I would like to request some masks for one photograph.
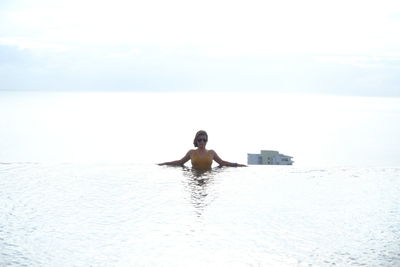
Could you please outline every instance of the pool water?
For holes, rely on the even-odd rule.
[[[400,168],[365,168],[335,167],[316,169],[287,166],[251,166],[247,168],[216,168],[206,172],[197,172],[188,168],[160,166],[149,164],[76,164],[2,163],[0,167],[0,266],[361,266],[400,266]]]

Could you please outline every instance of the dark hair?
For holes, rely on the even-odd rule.
[[[197,142],[197,140],[198,136],[203,135],[205,135],[208,141],[208,136],[206,131],[202,130],[201,130],[197,132],[194,139],[193,143],[195,147],[198,147]]]

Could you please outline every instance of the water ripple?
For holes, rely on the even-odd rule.
[[[214,169],[200,173],[190,169],[140,165],[29,164],[20,163],[16,164],[0,164],[0,266],[222,266],[398,266],[400,262],[400,189],[399,168],[376,169],[370,168],[334,168],[322,170],[271,168],[230,168]]]

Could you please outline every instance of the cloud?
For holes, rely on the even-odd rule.
[[[185,53],[179,53],[179,49],[173,48],[147,47],[131,48],[124,46],[111,50],[109,46],[85,47],[61,53],[31,53],[31,50],[0,46],[0,59],[8,57],[0,66],[0,76],[2,76],[2,90],[52,90],[60,91],[77,90],[162,91],[266,91],[271,92],[337,94],[342,95],[400,96],[397,86],[400,82],[399,68],[375,66],[363,67],[358,64],[367,62],[368,57],[333,57],[317,58],[310,56],[246,56],[240,57],[201,55],[189,50]]]
[[[317,61],[326,62],[330,62],[337,63],[345,65],[352,65],[357,67],[368,68],[396,68],[400,70],[400,53],[386,56],[380,56],[358,55],[327,55],[313,56]]]
[[[19,49],[42,50],[50,51],[55,52],[62,52],[67,51],[72,49],[72,47],[64,44],[54,42],[50,42],[45,40],[39,40],[35,38],[13,37],[0,37],[0,45],[7,46],[14,46],[19,48]]]
[[[372,53],[388,46],[400,47],[400,36],[394,34],[400,26],[399,21],[390,19],[388,15],[400,9],[400,4],[392,1],[369,2],[361,1],[337,1],[333,2],[321,1],[259,1],[253,0],[244,2],[219,0],[198,2],[177,0],[167,1],[128,1],[124,0],[108,1],[52,1],[37,0],[34,5],[27,1],[16,1],[25,3],[24,7],[8,12],[2,28],[17,33],[14,37],[21,36],[26,38],[25,46],[36,46],[47,42],[50,47],[76,45],[117,45],[122,44],[139,46],[144,45],[185,47],[187,46],[210,47],[215,51],[229,50],[232,55],[253,54],[272,55],[278,53],[353,53],[357,52]]]
[[[180,0],[163,1],[159,0],[141,1],[118,0],[114,1],[83,1],[17,0],[1,3],[0,34],[0,75],[2,79],[2,88],[60,90],[236,90],[254,90],[369,95],[399,95],[395,90],[399,80],[400,35],[396,34],[400,26],[400,21],[392,17],[400,9],[400,5],[396,2],[385,0],[380,2],[350,1],[262,1],[250,0],[245,3],[240,1],[207,0],[200,3]]]
[[[138,48],[133,48],[127,51],[121,52],[113,52],[109,54],[109,57],[112,58],[124,58],[133,56],[142,54],[144,52]]]
[[[2,45],[0,45],[0,65],[7,65],[19,63],[19,64],[26,60],[27,57],[30,57],[29,53],[18,48],[14,46]]]

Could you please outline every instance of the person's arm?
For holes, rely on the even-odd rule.
[[[181,166],[185,164],[190,158],[190,153],[191,155],[192,150],[188,151],[187,153],[182,159],[174,161],[166,162],[157,164],[160,166],[165,165],[172,165]]]
[[[247,167],[247,165],[240,164],[236,163],[232,163],[227,161],[222,160],[217,154],[216,152],[212,150],[213,152],[213,159],[221,166],[238,167]]]

